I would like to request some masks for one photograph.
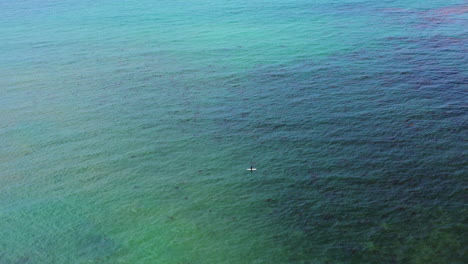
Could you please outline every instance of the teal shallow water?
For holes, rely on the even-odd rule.
[[[106,1],[45,1],[0,2],[0,140],[0,263],[406,263],[464,263],[466,259],[466,176],[467,82],[467,1],[283,1]],[[259,171],[251,174],[244,170],[254,161]]]

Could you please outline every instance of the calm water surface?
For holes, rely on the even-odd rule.
[[[4,0],[0,2],[0,264],[127,263],[199,264],[302,263],[467,263],[467,190],[468,2],[460,0],[408,1],[343,0],[185,1]],[[245,171],[253,161],[258,169],[254,174]]]

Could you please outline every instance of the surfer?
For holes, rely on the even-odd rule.
[[[246,170],[248,170],[252,172],[252,171],[256,171],[256,167],[255,169],[252,164],[251,167]]]

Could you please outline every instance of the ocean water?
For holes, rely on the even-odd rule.
[[[468,2],[460,0],[382,0],[260,0],[256,1],[160,0],[91,1],[87,0],[1,0],[0,5],[0,264],[129,263],[193,264],[308,263],[467,263],[467,196]],[[257,172],[246,171],[254,162]]]

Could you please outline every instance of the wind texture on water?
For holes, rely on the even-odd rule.
[[[286,1],[80,1],[5,1],[0,4],[0,263],[401,263],[466,263],[466,258],[467,72],[467,1]],[[245,170],[254,162],[258,170],[252,173]]]

